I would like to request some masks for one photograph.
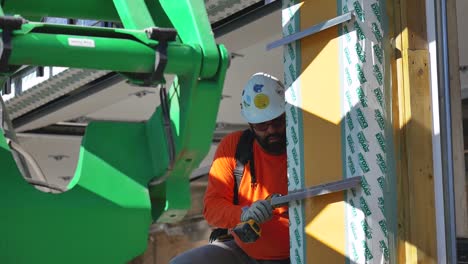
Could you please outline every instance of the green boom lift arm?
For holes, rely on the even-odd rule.
[[[109,70],[120,73],[137,85],[160,86],[161,103],[147,122],[139,123],[117,122],[93,122],[89,124],[82,141],[76,172],[66,192],[60,194],[42,193],[23,180],[4,133],[0,133],[0,195],[2,214],[0,218],[0,232],[2,239],[0,246],[0,263],[122,263],[142,253],[146,247],[149,227],[152,222],[175,222],[182,219],[190,207],[189,175],[200,163],[210,148],[229,58],[225,47],[215,43],[203,0],[86,0],[74,1],[52,0],[3,0],[0,9],[0,24],[3,48],[0,58],[0,70],[4,79],[22,65],[55,66]],[[42,17],[57,17],[96,20],[121,23],[123,28],[106,28],[40,23]],[[163,73],[176,76],[170,88],[166,91]]]

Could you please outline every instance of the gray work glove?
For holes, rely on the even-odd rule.
[[[273,215],[273,209],[270,202],[266,200],[259,200],[255,202],[249,207],[244,208],[242,213],[241,216],[241,222],[244,222],[250,220],[248,219],[253,219],[254,221],[258,223],[262,223],[267,221],[271,219]]]

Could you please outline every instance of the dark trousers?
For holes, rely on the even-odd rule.
[[[290,259],[274,260],[256,260],[249,257],[232,239],[231,241],[221,242],[216,242],[190,250],[177,256],[171,260],[170,264],[216,264],[220,263],[225,264],[290,264]]]

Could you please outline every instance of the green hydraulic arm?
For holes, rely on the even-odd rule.
[[[13,157],[8,135],[0,133],[0,233],[2,237],[0,244],[0,263],[123,263],[142,253],[146,249],[149,227],[153,222],[172,223],[182,219],[190,207],[189,175],[198,166],[210,148],[229,58],[225,47],[215,43],[203,0],[84,0],[74,1],[52,0],[2,0],[0,11],[0,23],[2,46],[0,61],[1,77],[6,78],[22,65],[55,66],[109,70],[120,73],[132,83],[159,89],[161,104],[148,121],[139,123],[119,122],[93,122],[89,124],[83,137],[76,172],[66,191],[59,194],[41,192],[25,181]],[[123,26],[116,28],[108,28],[50,24],[40,22],[43,17],[57,17],[115,22]],[[175,75],[172,85],[166,89],[164,74]],[[0,121],[9,118],[0,104]],[[2,121],[0,131],[5,132]]]

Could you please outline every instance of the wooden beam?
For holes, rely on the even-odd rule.
[[[448,14],[447,18],[448,30],[449,62],[450,81],[452,106],[451,110],[452,116],[452,123],[453,157],[455,197],[456,229],[456,233],[457,237],[461,237],[468,238],[468,205],[467,186],[465,173],[463,127],[463,117],[461,103],[461,89],[459,65],[458,33],[457,20],[457,13],[456,0],[447,0],[447,10]]]
[[[393,112],[396,119],[394,123],[395,143],[395,153],[401,155],[397,158],[398,218],[398,228],[397,255],[399,263],[437,263],[437,245],[436,234],[432,147],[432,132],[430,78],[428,62],[429,56],[427,46],[425,4],[425,0],[394,0],[393,5],[394,14],[393,21],[393,39],[395,39],[395,47],[392,65],[395,70],[393,78],[394,90]]]
[[[409,221],[409,206],[406,206],[406,202],[409,201],[409,186],[407,182],[407,160],[403,157],[407,156],[405,144],[403,140],[406,136],[405,130],[401,129],[407,121],[405,110],[409,108],[405,103],[405,98],[409,97],[401,87],[403,87],[403,67],[401,50],[404,45],[402,38],[403,25],[402,14],[402,7],[399,0],[387,1],[387,8],[389,19],[389,33],[390,39],[393,39],[393,44],[390,63],[392,71],[392,100],[391,102],[393,119],[392,127],[394,138],[394,143],[395,153],[399,153],[400,157],[395,163],[395,170],[397,174],[397,203],[398,207],[397,224],[397,233],[396,258],[399,263],[405,263],[407,258],[407,246],[405,241],[409,240],[409,229],[404,227],[410,226]]]

